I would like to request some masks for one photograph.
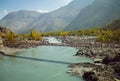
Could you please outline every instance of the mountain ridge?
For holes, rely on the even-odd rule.
[[[79,12],[79,15],[64,29],[67,30],[71,30],[76,29],[74,30],[83,29],[87,29],[97,26],[103,26],[110,23],[111,22],[117,19],[120,19],[120,0],[95,0],[92,4],[82,10],[80,14]]]
[[[16,32],[17,32],[22,29],[28,24],[34,20],[36,18],[42,14],[43,13],[40,13],[36,11],[25,10],[22,10],[18,11],[12,12],[7,15],[1,20],[0,19],[0,24],[9,28]]]
[[[43,15],[41,16],[30,24],[29,25],[29,26],[33,25],[32,28],[33,28],[40,31],[52,31],[63,30],[65,26],[67,26],[78,14],[82,9],[92,3],[94,0],[87,0],[87,4],[85,0],[73,0],[73,1],[69,3],[69,4],[54,11],[49,13],[44,14],[44,17]],[[45,24],[47,25],[44,25]]]
[[[9,27],[13,30],[17,32],[21,32],[32,31],[30,30],[34,29],[38,31],[53,31],[62,30],[74,19],[83,8],[91,4],[93,4],[91,3],[95,0],[73,0],[73,1],[69,3],[69,4],[65,6],[60,8],[48,13],[44,13],[34,18],[29,22],[25,23],[26,19],[24,19],[24,17],[21,17],[20,19],[12,20],[10,18],[8,19],[6,18],[7,16],[3,18],[0,22],[1,24],[7,26],[5,27]],[[22,22],[19,20],[22,18],[23,18],[22,21]],[[13,16],[12,18],[17,18]],[[20,16],[19,14],[18,17]],[[18,25],[20,26],[17,26]]]

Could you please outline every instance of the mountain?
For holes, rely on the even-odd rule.
[[[6,10],[0,10],[0,19],[1,19],[6,15],[8,14],[8,11]]]
[[[39,14],[39,13],[28,11],[30,12],[26,11],[21,11],[10,13],[1,20],[0,23],[5,26],[9,27],[15,31],[16,32],[27,32],[32,30],[33,29],[39,31],[52,31],[65,29],[63,28],[65,27],[78,15],[81,10],[91,4],[95,0],[74,0],[69,3],[69,4],[65,6],[60,8],[48,13]]]
[[[120,30],[120,19],[116,20],[113,21],[113,22],[109,24],[102,28],[105,29],[116,30]]]
[[[5,16],[0,22],[1,25],[8,27],[12,30],[16,32],[20,32],[30,23],[39,16],[42,14],[36,11],[22,10],[19,11],[15,12],[12,12]]]
[[[95,0],[92,4],[82,10],[76,18],[64,29],[67,30],[73,30],[86,29],[97,26],[103,26],[110,23],[111,22],[117,19],[120,19],[120,0]]]
[[[95,0],[74,0],[67,5],[56,10],[52,12],[41,15],[40,17],[35,20],[30,24],[29,23],[28,27],[30,26],[34,29],[41,31],[48,31],[61,30],[65,28],[63,27],[66,27],[78,14],[82,9],[91,4],[93,4],[91,3]]]
[[[1,34],[6,34],[15,33],[9,29],[5,28],[7,27],[0,26],[0,34],[3,33]],[[0,38],[1,38],[1,37],[0,36]]]

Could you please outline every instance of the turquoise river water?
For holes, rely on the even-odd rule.
[[[71,74],[66,73],[70,68],[67,66],[72,63],[85,62],[92,62],[92,59],[91,59],[84,57],[79,57],[73,56],[77,51],[76,49],[71,47],[47,46],[42,46],[35,48],[31,48],[26,50],[22,52],[19,52],[16,57],[10,57],[6,56],[0,57],[0,81],[83,81],[82,78],[73,76],[69,75]]]

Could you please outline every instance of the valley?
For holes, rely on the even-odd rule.
[[[120,0],[71,0],[69,3],[61,7],[59,7],[51,11],[43,10],[22,9],[21,9],[7,13],[5,9],[6,14],[0,21],[0,79],[3,81],[16,81],[20,80],[25,81],[120,81]],[[48,3],[44,3],[39,2],[40,6],[44,6],[48,7]],[[53,4],[50,6],[49,7],[53,7]],[[47,1],[51,4],[52,2]],[[31,7],[33,7],[33,2]],[[29,4],[25,4],[26,6]],[[1,17],[1,11],[0,14]]]

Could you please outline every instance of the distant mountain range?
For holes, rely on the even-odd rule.
[[[29,23],[28,27],[30,26],[35,29],[41,31],[49,31],[62,30],[77,16],[82,9],[91,4],[94,0],[74,0],[66,6],[60,8],[52,12],[41,15],[40,17],[35,20],[30,24]]]
[[[97,26],[103,26],[110,23],[115,20],[118,19],[120,19],[120,0],[95,0],[94,3],[83,9],[75,19],[64,29],[67,30],[75,30],[86,29],[91,28]]]
[[[39,16],[42,14],[36,11],[20,10],[22,11],[12,12],[10,13],[3,18],[0,22],[0,24],[9,28],[13,31],[15,32],[19,32],[24,30],[26,26]]]
[[[40,31],[49,31],[62,30],[77,16],[81,10],[91,4],[95,0],[74,0],[67,5],[56,10],[49,13],[43,13],[43,14],[33,11],[22,11],[14,12],[10,13],[6,16],[0,21],[1,24],[7,27],[10,27],[13,31],[18,32],[25,32],[29,31],[33,29]]]
[[[10,13],[1,20],[0,23],[1,24],[4,26],[8,27],[14,31],[14,32],[21,33],[25,33],[30,31],[34,29],[34,30],[41,31],[51,31],[68,30],[75,30],[86,29],[91,28],[97,26],[103,26],[110,23],[115,20],[118,19],[120,19],[120,0],[73,0],[73,1],[69,3],[69,4],[65,6],[48,13],[41,13],[34,11],[28,11],[24,10]]]

